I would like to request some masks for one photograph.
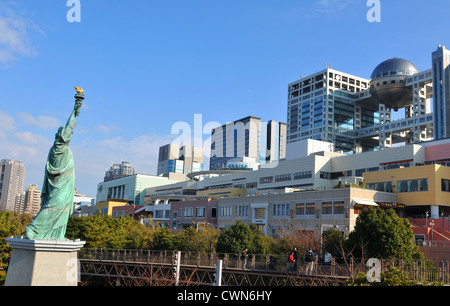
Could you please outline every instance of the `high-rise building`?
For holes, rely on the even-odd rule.
[[[450,137],[450,67],[450,51],[440,45],[438,49],[432,56],[432,69],[421,71],[411,62],[405,59],[397,58],[388,59],[375,68],[369,79],[364,78],[328,68],[288,84],[287,143],[293,143],[307,139],[319,140],[333,143],[336,151],[350,154],[393,147],[397,144],[410,144]]]
[[[39,213],[41,206],[40,208],[41,200],[41,191],[37,189],[37,185],[30,185],[26,187],[24,202],[23,211],[25,213],[27,213],[35,216]]]
[[[268,122],[262,122],[260,117],[249,116],[223,125],[212,130],[211,141],[210,170],[227,168],[228,163],[237,159],[246,157],[254,159],[256,163],[263,164],[268,163],[285,158],[286,154],[286,124],[272,120]]]
[[[160,147],[159,152],[157,175],[166,176],[170,173],[184,174],[188,174],[194,172],[203,171],[203,149],[187,145],[168,144]]]
[[[21,162],[13,160],[4,159],[0,161],[0,211],[14,211],[16,194],[22,191],[24,182],[25,167]]]
[[[20,213],[18,214],[23,214],[24,212],[24,208],[25,198],[26,192],[24,191],[20,191],[22,192],[17,193],[15,197],[15,202],[14,211]]]
[[[113,163],[109,169],[105,172],[104,182],[105,182],[125,177],[133,175],[137,174],[136,173],[135,169],[133,168],[131,163],[127,161],[123,161],[119,164],[117,163]]]
[[[439,45],[438,50],[432,53],[433,77],[433,96],[435,128],[434,133],[435,140],[442,139],[450,137],[450,104],[447,102],[450,101],[450,50],[446,49],[446,47]]]
[[[25,213],[33,215],[37,215],[40,210],[41,198],[41,191],[37,189],[36,184],[27,186],[25,191],[22,191],[16,194],[15,198],[15,202],[14,211],[21,214]]]

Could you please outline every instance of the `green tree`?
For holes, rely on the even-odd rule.
[[[180,237],[179,250],[183,250],[200,252],[205,253],[211,253],[216,251],[216,245],[218,241],[220,234],[219,230],[209,225],[198,224],[197,226],[188,227],[183,231],[179,233]]]
[[[339,257],[342,255],[342,251],[344,243],[344,236],[343,232],[333,228],[324,232],[322,236],[323,238],[323,251],[327,251],[335,257]]]
[[[134,220],[130,217],[113,218],[109,216],[105,216],[99,211],[90,217],[73,217],[69,218],[66,236],[70,240],[79,239],[87,242],[85,248],[102,248],[125,249],[140,249],[149,247],[152,242],[152,237],[153,231],[151,227],[145,227],[139,222]]]
[[[175,237],[171,232],[169,228],[167,227],[160,227],[153,233],[152,238],[151,248],[154,250],[175,250],[177,245]]]
[[[249,253],[260,254],[264,254],[268,253],[272,250],[274,243],[273,239],[266,236],[262,236],[258,229],[255,225],[248,226],[238,220],[237,222],[219,235],[216,247],[217,252],[222,253],[241,253],[246,247]]]
[[[381,273],[380,282],[369,283],[366,275],[362,272],[357,275],[353,280],[348,280],[346,283],[347,286],[413,286],[417,285],[417,281],[413,281],[408,278],[407,275],[397,268],[392,268]]]
[[[418,249],[414,242],[413,232],[409,220],[400,218],[393,209],[385,210],[379,208],[373,209],[366,209],[357,217],[356,224],[354,231],[349,234],[349,238],[345,242],[345,246],[348,251],[352,252],[353,256],[363,258],[371,258],[390,259],[394,258],[403,259],[423,259],[423,255]]]

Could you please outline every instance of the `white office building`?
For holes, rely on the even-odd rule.
[[[252,158],[256,163],[263,164],[270,163],[277,160],[284,159],[286,155],[286,124],[272,120],[263,123],[259,117],[249,116],[221,126],[212,130],[211,137],[211,147],[210,170],[227,169],[229,163],[235,163],[237,158]]]

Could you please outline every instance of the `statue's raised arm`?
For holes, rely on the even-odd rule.
[[[84,98],[84,94],[77,94],[75,97],[76,99],[75,103],[74,108],[67,122],[65,127],[61,127],[58,131],[58,133],[55,138],[55,142],[57,140],[58,136],[61,137],[60,141],[64,141],[63,142],[68,144],[70,142],[73,132],[73,130],[75,126],[75,118],[79,116],[81,111],[82,102]]]
[[[41,209],[38,214],[26,229],[26,238],[33,240],[52,240],[61,241],[66,240],[65,237],[68,219],[73,211],[73,204],[75,184],[74,163],[73,156],[69,146],[75,125],[75,118],[80,115],[81,106],[84,99],[83,90],[75,86],[77,92],[74,108],[65,126],[60,128],[55,136],[55,141],[49,152],[46,166],[41,198]]]

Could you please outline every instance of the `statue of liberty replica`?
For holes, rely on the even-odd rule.
[[[11,237],[5,239],[12,249],[11,257],[5,282],[5,286],[77,286],[80,280],[78,272],[78,251],[84,246],[85,242],[78,239],[72,241],[65,238],[68,220],[73,211],[74,191],[74,160],[69,146],[75,125],[75,118],[80,115],[82,102],[85,98],[81,88],[75,87],[76,91],[74,108],[65,126],[59,128],[47,159],[41,197],[41,210],[26,229],[26,237]]]
[[[72,153],[69,147],[75,125],[75,118],[80,115],[81,103],[85,99],[82,88],[75,87],[77,92],[74,108],[64,128],[61,126],[55,136],[55,140],[49,152],[46,165],[41,197],[41,209],[30,225],[26,229],[26,238],[33,240],[45,240],[66,241],[65,237],[68,220],[73,211],[74,191],[75,187],[74,182],[75,178],[74,169],[74,162]]]

